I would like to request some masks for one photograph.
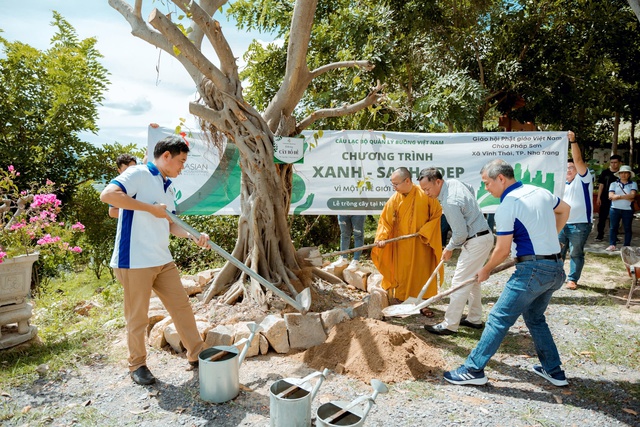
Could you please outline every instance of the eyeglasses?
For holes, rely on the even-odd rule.
[[[397,186],[404,184],[402,183],[406,182],[406,179],[404,180],[399,183],[393,183],[395,182],[391,181],[391,186],[394,188],[399,187]]]

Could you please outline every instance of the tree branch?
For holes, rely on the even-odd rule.
[[[109,5],[121,14],[130,25],[132,30],[131,34],[166,52],[177,59],[184,67],[196,85],[200,82],[202,75],[195,66],[183,57],[176,57],[173,51],[173,46],[161,32],[156,31],[143,20],[140,15],[142,4],[142,0],[136,0],[135,7],[135,11],[128,3],[123,0],[108,0]]]
[[[357,60],[353,61],[344,61],[327,64],[320,67],[310,72],[311,79],[318,77],[320,75],[329,71],[341,68],[351,68],[356,67],[364,69],[366,71],[372,71],[376,66],[369,61],[365,60]]]
[[[378,81],[376,86],[371,91],[364,99],[353,104],[340,106],[342,107],[327,109],[321,109],[314,112],[302,120],[298,125],[296,129],[296,133],[299,133],[316,121],[322,118],[335,117],[340,117],[357,112],[383,100],[384,95],[379,92],[385,87]]]
[[[183,11],[191,17],[197,28],[202,30],[213,47],[220,61],[220,66],[223,73],[229,78],[235,81],[239,82],[238,69],[234,55],[226,39],[222,33],[221,27],[219,22],[211,18],[211,14],[215,13],[215,9],[211,10],[205,10],[192,0],[174,0],[174,3]],[[211,2],[206,3],[211,6]],[[241,85],[237,84],[238,88]]]
[[[182,32],[162,13],[158,9],[154,9],[149,16],[149,23],[167,38],[166,39],[180,50],[180,54],[177,56],[172,52],[179,60],[183,57],[216,85],[221,90],[228,91],[229,85],[229,81],[225,75],[211,62],[206,58],[198,48],[194,46]]]
[[[310,38],[310,34],[317,5],[317,0],[296,0],[294,8],[287,52],[287,61],[285,74],[283,82],[278,91],[265,110],[264,117],[269,127],[274,132],[277,128],[281,116],[290,116],[303,95],[311,80],[306,60]]]

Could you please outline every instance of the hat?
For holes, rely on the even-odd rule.
[[[632,171],[631,167],[627,165],[622,165],[624,166],[621,166],[618,172],[614,173],[614,174],[617,178],[621,177],[619,175],[620,172],[627,172],[631,173],[630,178],[634,178],[635,177],[635,173]]]

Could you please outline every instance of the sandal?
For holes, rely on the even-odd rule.
[[[397,305],[402,303],[404,301],[402,301],[397,298],[390,298],[389,301],[389,305]]]
[[[433,318],[434,316],[434,312],[428,308],[425,307],[425,308],[420,309],[420,313],[424,316],[428,318]]]

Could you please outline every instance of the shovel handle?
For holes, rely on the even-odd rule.
[[[416,299],[420,301],[429,287],[432,281],[438,272],[441,268],[445,261],[446,260],[442,259],[441,260],[437,266],[434,270],[426,283],[421,290]]]
[[[466,281],[443,292],[430,298],[419,304],[415,306],[414,310],[420,310],[438,301],[464,287],[472,284],[476,282],[478,278],[474,277],[474,278]],[[512,260],[505,262],[491,270],[490,275],[492,275],[507,269],[515,265],[515,260]]]
[[[324,258],[351,253],[363,250],[372,248],[377,246],[377,243],[374,243],[346,250],[333,252],[328,254],[320,255]],[[419,236],[419,232],[407,235],[401,236],[384,240],[381,242],[389,243],[406,239],[413,238]]]
[[[220,351],[212,356],[207,360],[212,361],[216,361],[230,353],[227,351]]]

